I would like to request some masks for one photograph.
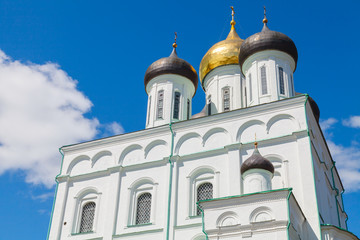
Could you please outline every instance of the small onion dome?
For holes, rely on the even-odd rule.
[[[280,32],[270,30],[267,26],[267,21],[266,16],[263,21],[264,25],[262,31],[251,36],[247,38],[241,46],[240,50],[239,59],[240,68],[242,69],[242,66],[246,59],[255,53],[266,50],[276,50],[284,52],[290,55],[294,59],[295,65],[295,70],[296,68],[298,58],[298,54],[297,49],[294,43],[289,37],[284,34]]]
[[[262,156],[259,152],[257,148],[257,143],[255,143],[255,148],[253,154],[242,164],[241,169],[241,174],[245,173],[247,170],[254,169],[263,169],[268,171],[272,173],[274,173],[274,167],[272,163],[267,159]]]
[[[176,50],[177,45],[175,42],[173,45],[173,50],[169,57],[162,58],[156,61],[149,66],[145,74],[144,80],[145,88],[150,81],[150,80],[160,75],[167,74],[174,74],[182,76],[190,80],[194,85],[196,91],[198,83],[198,76],[196,70],[186,61],[178,57]]]
[[[238,64],[239,60],[239,55],[240,47],[244,40],[240,38],[235,29],[234,24],[235,26],[235,22],[233,19],[231,22],[231,29],[226,39],[217,43],[210,48],[202,59],[200,65],[199,73],[200,75],[200,81],[203,85],[203,81],[207,74],[214,69],[221,66],[234,64]]]

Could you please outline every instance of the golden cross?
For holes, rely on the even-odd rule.
[[[264,18],[266,18],[266,8],[267,7],[263,6],[264,10]]]
[[[235,13],[234,8],[235,7],[231,6],[232,12],[232,20],[234,20],[234,15]]]

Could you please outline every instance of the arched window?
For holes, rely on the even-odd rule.
[[[285,93],[285,88],[284,77],[283,68],[281,67],[278,68],[279,72],[279,82],[280,94],[284,95]]]
[[[135,225],[136,224],[141,224],[150,223],[151,209],[151,201],[152,195],[149,193],[142,193],[137,199],[136,219]]]
[[[230,111],[230,91],[229,87],[224,87],[222,91],[223,95],[223,110],[224,112],[229,111]]]
[[[264,95],[268,93],[267,86],[266,70],[265,66],[262,66],[260,69],[261,79],[261,83],[262,89],[261,87],[262,91],[262,95]]]
[[[95,209],[96,205],[95,202],[87,202],[83,207],[81,213],[81,219],[79,231],[81,233],[92,232],[93,230],[93,226],[95,214]]]
[[[163,110],[164,94],[164,90],[160,90],[158,93],[157,106],[157,119],[163,119]]]
[[[180,99],[181,95],[180,92],[175,92],[174,101],[174,107],[173,118],[175,119],[179,119],[180,103]]]
[[[197,191],[197,202],[203,200],[212,199],[213,197],[213,185],[211,183],[207,182],[198,186]],[[197,209],[197,215],[200,215],[201,213],[200,209]]]

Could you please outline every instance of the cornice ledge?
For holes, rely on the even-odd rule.
[[[166,134],[170,135],[169,125],[162,125],[162,126],[151,128],[141,130],[134,132],[127,133],[119,135],[109,137],[93,140],[86,142],[69,145],[68,145],[61,147],[61,148],[65,154],[71,153],[72,152],[79,151],[88,150],[92,148],[96,148],[118,144],[122,142],[129,141],[134,141],[134,139],[139,138],[143,139],[149,137],[147,138],[152,138],[155,136],[163,135]]]

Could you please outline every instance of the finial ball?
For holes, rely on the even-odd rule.
[[[175,48],[177,47],[177,44],[175,43],[174,42],[172,46],[174,47],[172,48]]]

